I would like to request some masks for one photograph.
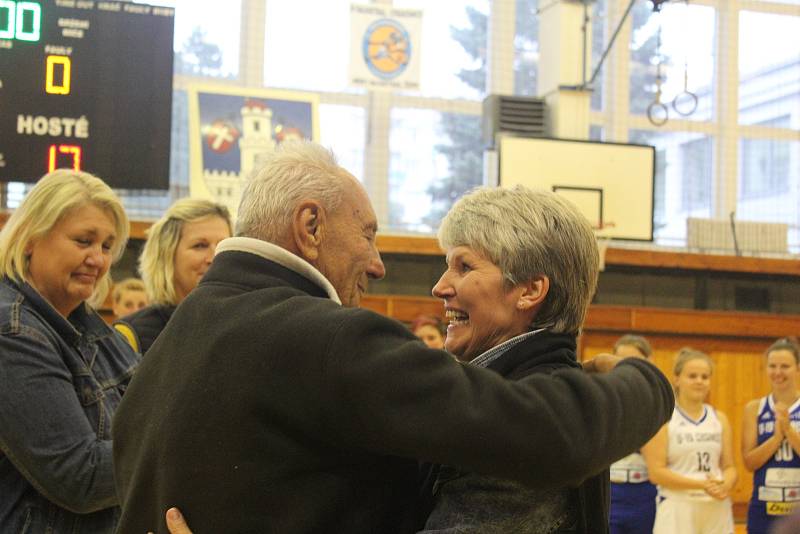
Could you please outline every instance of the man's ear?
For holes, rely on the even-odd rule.
[[[549,278],[543,274],[538,274],[530,280],[522,285],[522,291],[517,302],[517,309],[521,311],[538,311],[545,299],[549,291]]]
[[[292,220],[292,240],[297,252],[300,257],[313,264],[319,257],[319,249],[324,236],[325,216],[324,210],[318,201],[312,200],[308,200],[300,203],[294,210]]]

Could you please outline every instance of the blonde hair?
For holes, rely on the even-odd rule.
[[[147,233],[147,239],[139,259],[139,271],[145,285],[146,291],[151,304],[176,305],[178,300],[174,285],[174,261],[183,226],[187,223],[213,216],[222,218],[231,230],[231,219],[228,209],[224,206],[209,200],[185,198],[174,202],[159,220],[151,226]]]
[[[682,347],[676,355],[673,367],[673,373],[676,378],[680,375],[687,362],[698,359],[704,361],[709,365],[710,375],[713,374],[714,368],[714,363],[710,356],[702,351],[696,350],[690,347]],[[678,393],[678,388],[674,386],[676,397]]]
[[[115,304],[120,302],[122,295],[126,291],[138,291],[147,292],[143,281],[137,278],[130,277],[114,284],[112,295],[112,299]]]
[[[93,205],[111,214],[114,223],[115,239],[111,248],[112,263],[117,261],[124,251],[129,235],[129,222],[121,201],[109,186],[99,178],[86,172],[63,169],[58,169],[43,176],[28,193],[19,206],[13,213],[0,233],[0,267],[2,274],[17,282],[29,282],[29,255],[26,251],[31,243],[47,235],[60,221],[85,205]],[[112,283],[109,270],[96,284],[93,294],[86,302],[96,308],[105,300]]]
[[[541,274],[548,276],[550,287],[543,305],[535,317],[530,328],[545,328],[555,333],[578,334],[597,286],[599,263],[599,255],[596,240],[589,222],[574,205],[558,194],[545,190],[528,188],[519,185],[512,188],[478,188],[461,197],[453,206],[442,221],[438,234],[439,244],[445,249],[460,246],[466,246],[481,253],[501,270],[507,287],[526,282]]]

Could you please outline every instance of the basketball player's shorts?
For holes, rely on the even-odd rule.
[[[655,486],[649,482],[637,483],[617,483],[611,482],[611,500],[609,525],[611,534],[652,534],[653,525],[656,511],[656,497],[657,491]]]
[[[747,530],[748,534],[768,534],[773,523],[784,516],[791,515],[798,507],[798,502],[766,502],[755,499],[751,499],[748,509],[747,522]]]
[[[681,533],[704,534],[734,534],[734,528],[731,499],[703,501],[660,496],[657,503],[655,524],[653,530],[653,534],[672,534]]]

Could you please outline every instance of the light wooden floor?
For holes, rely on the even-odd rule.
[[[735,523],[735,534],[746,534],[746,524],[741,523],[737,523],[736,525]]]

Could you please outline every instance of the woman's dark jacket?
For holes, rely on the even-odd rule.
[[[566,487],[562,485],[533,489],[516,482],[478,474],[447,465],[433,465],[425,475],[423,501],[429,501],[425,508],[432,509],[424,527],[423,532],[449,533],[500,534],[512,532],[522,534],[544,534],[565,533],[602,534],[608,532],[609,485],[608,470],[604,469],[575,487]],[[509,380],[519,380],[534,374],[550,374],[561,369],[578,368],[575,336],[542,331],[528,336],[504,352],[485,366]],[[562,464],[570,462],[571,458],[590,445],[576,440],[562,451]],[[586,413],[574,413],[564,409],[558,416],[570,420],[580,420],[592,414]]]

